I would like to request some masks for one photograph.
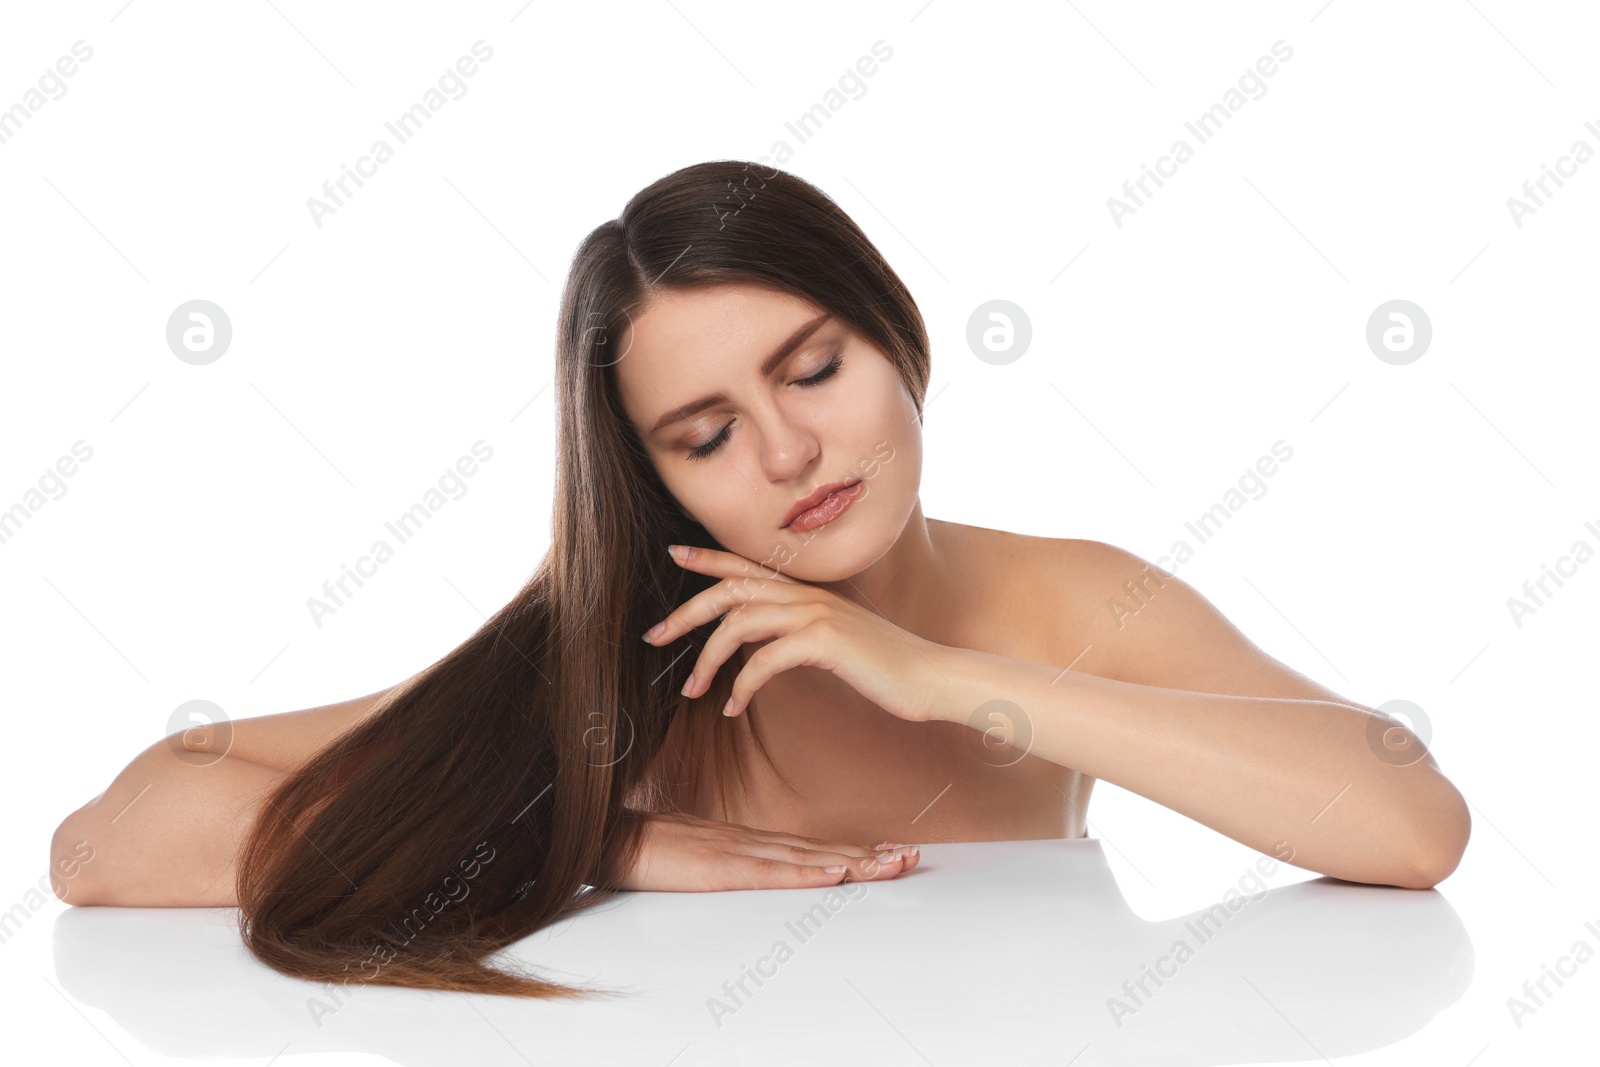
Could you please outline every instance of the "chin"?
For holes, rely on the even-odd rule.
[[[830,556],[829,558],[817,558],[798,557],[788,564],[781,566],[781,570],[789,577],[812,584],[824,584],[841,582],[859,573],[864,567],[849,563],[841,565],[837,557]]]
[[[841,582],[866,570],[893,547],[898,531],[886,529],[880,517],[854,509],[833,523],[809,533],[784,531],[790,547],[773,559],[780,562],[781,570],[790,577],[816,584]],[[877,523],[869,518],[880,518]]]
[[[713,533],[717,542],[736,554],[777,569],[789,577],[816,584],[840,582],[864,571],[891,549],[912,515],[916,499],[914,492],[893,512],[894,520],[888,519],[885,509],[894,507],[898,490],[886,484],[872,485],[842,514],[828,524],[810,531],[771,527],[766,532],[742,530],[726,539]]]

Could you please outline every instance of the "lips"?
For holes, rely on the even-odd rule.
[[[788,528],[798,516],[822,503],[829,495],[839,490],[847,488],[858,483],[861,479],[855,479],[822,486],[793,505],[784,518],[781,528]]]

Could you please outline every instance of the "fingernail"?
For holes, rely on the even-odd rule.
[[[649,630],[644,636],[644,640],[648,642],[652,642],[660,636],[664,631],[664,623],[658,623]]]
[[[668,545],[667,550],[672,557],[681,562],[686,556],[688,551],[686,546],[678,545]]]
[[[920,854],[920,846],[913,845],[908,848],[908,856],[916,856]]]
[[[693,674],[691,674],[685,683],[681,690],[682,695],[688,696],[695,680]]]
[[[844,872],[846,866],[840,865],[823,867],[824,873],[835,874]]]
[[[894,850],[882,851],[877,853],[875,858],[881,863],[889,863],[899,858],[899,849],[892,849]]]
[[[891,849],[899,847],[898,843],[894,843],[885,841],[874,846],[875,849],[882,850]]]

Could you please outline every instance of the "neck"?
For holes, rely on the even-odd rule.
[[[913,633],[925,634],[937,616],[937,593],[948,585],[945,581],[948,557],[938,530],[940,520],[926,520],[918,498],[900,536],[886,553],[864,570],[841,581],[817,584]]]

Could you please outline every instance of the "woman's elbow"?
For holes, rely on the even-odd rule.
[[[68,904],[85,905],[106,903],[96,897],[91,871],[94,849],[86,833],[82,817],[82,808],[65,818],[54,831],[50,847],[49,884],[57,898]]]
[[[1411,875],[1401,884],[1408,888],[1429,889],[1449,877],[1458,868],[1471,835],[1471,817],[1469,807],[1458,790],[1440,775],[1440,799],[1430,806],[1428,825],[1421,835],[1421,843],[1412,850]]]

